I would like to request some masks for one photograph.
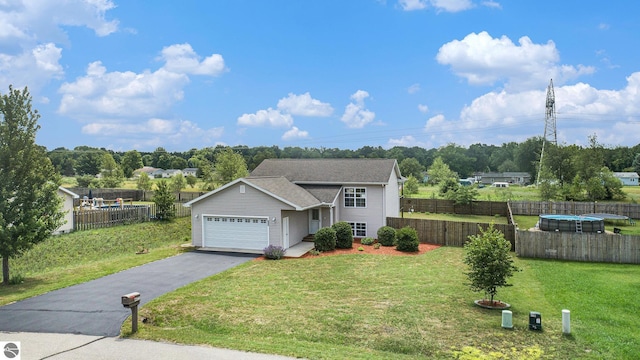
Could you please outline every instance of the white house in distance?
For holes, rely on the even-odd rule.
[[[399,190],[402,179],[396,159],[266,159],[248,177],[238,179],[184,204],[192,210],[192,242],[194,246],[211,250],[253,253],[260,253],[269,245],[281,246],[287,249],[299,243],[307,236],[338,221],[346,221],[351,225],[354,237],[376,236],[377,230],[386,224],[386,218],[400,216]]]
[[[80,198],[78,197],[80,196],[65,188],[60,186],[57,191],[58,195],[62,198],[63,202],[63,211],[65,214],[64,219],[65,223],[53,232],[55,234],[59,234],[66,233],[70,232],[74,230],[73,212],[74,206],[74,199]]]
[[[639,180],[640,176],[635,172],[614,172],[614,176],[621,180],[624,186],[638,186],[639,184]]]

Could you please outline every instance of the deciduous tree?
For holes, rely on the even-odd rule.
[[[63,224],[64,215],[61,210],[61,199],[57,193],[59,176],[43,148],[35,144],[36,133],[39,129],[38,121],[40,116],[36,110],[32,109],[31,97],[27,89],[16,90],[9,86],[9,93],[0,96],[0,255],[2,259],[3,284],[8,285],[10,280],[9,259],[18,256],[36,244],[46,239],[54,231]]]

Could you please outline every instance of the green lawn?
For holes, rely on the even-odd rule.
[[[464,222],[484,223],[507,224],[508,222],[507,218],[503,216],[494,216],[472,215],[453,214],[419,213],[404,212],[401,216],[408,218],[451,221]]]
[[[348,255],[277,261],[254,261],[187,286],[153,301],[143,307],[140,314],[147,319],[133,337],[189,344],[198,344],[316,359],[403,359],[436,358],[483,359],[491,358],[518,359],[554,358],[559,359],[634,359],[640,352],[640,332],[637,328],[640,266],[515,259],[521,269],[512,280],[515,286],[500,290],[498,298],[512,304],[514,330],[501,329],[501,312],[477,308],[472,301],[482,296],[467,289],[462,265],[463,249],[445,247],[419,256]],[[528,330],[528,311],[541,311],[544,331],[534,332]],[[561,335],[561,309],[572,310],[572,336]],[[130,335],[130,322],[125,322],[123,334]]]
[[[8,303],[91,280],[129,268],[177,254],[183,251],[179,245],[190,242],[190,217],[177,219],[170,223],[152,222],[77,232],[52,237],[34,247],[20,257],[10,260],[10,278],[24,278],[23,282],[16,285],[0,286],[0,306]],[[135,254],[142,248],[149,249],[148,253],[139,255]]]

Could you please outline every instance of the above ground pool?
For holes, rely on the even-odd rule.
[[[582,232],[593,233],[604,233],[605,229],[604,224],[604,219],[596,217],[572,215],[545,214],[539,216],[539,228],[544,231],[576,232],[581,223]]]

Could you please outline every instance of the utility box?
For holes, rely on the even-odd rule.
[[[542,330],[541,318],[541,314],[538,312],[531,311],[529,315],[529,329],[532,330]]]

